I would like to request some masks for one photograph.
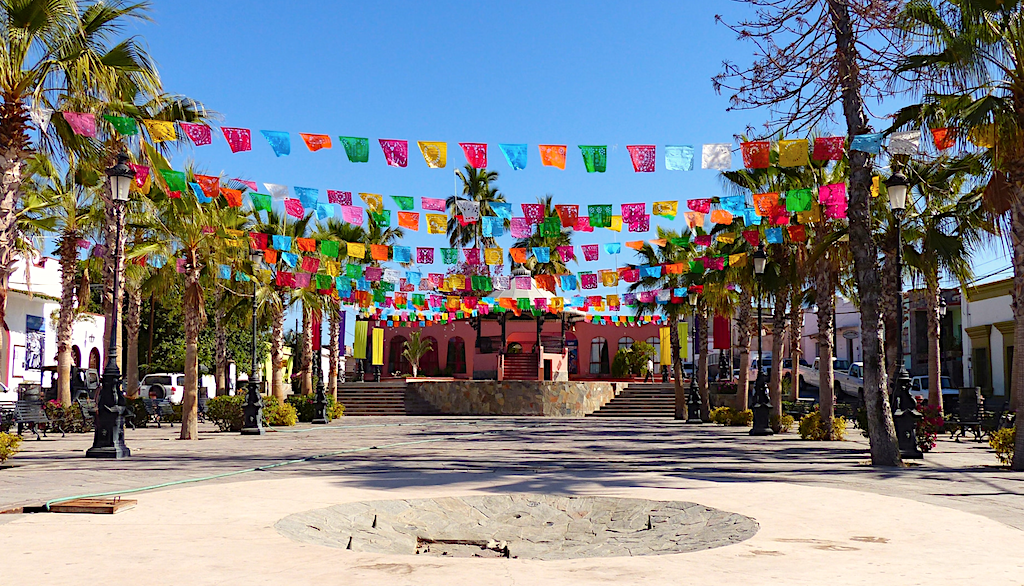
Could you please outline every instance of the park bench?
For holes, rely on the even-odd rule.
[[[50,422],[42,406],[39,402],[32,400],[17,400],[15,410],[14,419],[18,426],[18,435],[22,435],[25,427],[28,427],[36,436],[37,440],[41,439],[38,429],[40,425],[49,426]],[[45,427],[43,430],[43,437],[47,436]],[[61,429],[63,437],[64,432]]]
[[[16,407],[15,402],[4,401],[0,403],[0,433],[4,433],[8,431],[12,424]]]
[[[162,422],[169,422],[173,428],[172,418],[174,414],[173,407],[169,400],[165,400],[143,399],[145,404],[149,420],[155,422],[160,429]]]
[[[984,397],[974,389],[966,388],[961,390],[957,411],[951,422],[951,439],[958,441],[962,437],[966,437],[968,430],[974,435],[975,441],[981,441],[983,435],[984,403]]]
[[[76,401],[80,408],[84,422],[86,423],[88,428],[94,427],[97,411],[97,406],[96,401],[91,398],[78,398]]]

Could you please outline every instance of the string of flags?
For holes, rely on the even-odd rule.
[[[923,131],[927,130],[935,148],[941,151],[954,147],[957,138],[953,129],[948,128],[924,129],[889,134],[872,133],[855,136],[848,142],[844,136],[820,137],[812,139],[783,139],[775,142],[780,167],[808,166],[813,161],[824,162],[841,160],[847,151],[860,151],[872,154],[880,154],[884,145],[889,155],[912,155],[921,151]],[[700,145],[687,144],[657,145],[627,145],[626,149],[634,172],[655,172],[659,160],[666,171],[693,171],[699,156],[700,169],[733,170],[733,143],[708,143]],[[63,111],[61,115],[77,135],[95,138],[101,129],[124,136],[138,135],[141,129],[135,119],[123,116]],[[141,120],[154,143],[187,139],[197,147],[212,144],[215,134],[209,125],[179,121]],[[410,165],[411,149],[408,140],[380,138],[376,140],[388,166],[404,168]],[[743,166],[752,169],[768,167],[772,144],[769,140],[741,142],[740,149]],[[416,141],[415,145],[428,169],[442,169],[448,165],[448,143],[441,141]],[[608,145],[577,145],[580,159],[587,173],[604,173],[608,164]],[[366,137],[337,136],[338,141],[350,163],[369,163],[372,140]],[[537,144],[537,152],[542,166],[565,170],[570,151],[569,145]],[[511,170],[521,170],[527,168],[530,146],[524,143],[498,143],[498,149]],[[232,153],[252,151],[252,129],[226,126],[219,129]],[[276,157],[289,156],[292,152],[292,136],[290,132],[278,130],[259,130]],[[488,166],[488,143],[458,142],[467,163],[476,169]],[[335,143],[329,134],[297,133],[309,152],[332,149]],[[966,138],[981,149],[994,146],[994,127],[979,127]],[[30,117],[43,132],[47,131],[54,110],[37,108],[30,111]]]

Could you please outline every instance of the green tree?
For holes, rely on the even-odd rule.
[[[494,247],[494,237],[483,237],[482,220],[463,225],[456,219],[461,213],[457,203],[461,201],[478,203],[480,216],[496,216],[490,204],[497,202],[505,202],[505,198],[492,183],[497,181],[499,173],[485,169],[476,169],[467,163],[464,168],[454,173],[462,185],[461,193],[448,197],[446,201],[448,212],[447,232],[451,246],[464,247],[472,242],[475,248]]]
[[[534,275],[562,275],[570,272],[566,264],[557,252],[557,248],[563,246],[571,246],[573,231],[569,228],[560,228],[555,236],[545,235],[542,230],[542,224],[537,224],[530,236],[518,239],[512,247],[526,249],[529,256],[523,266]],[[558,218],[552,194],[548,194],[536,201],[544,206],[544,218]],[[538,262],[536,256],[532,255],[533,248],[545,248],[549,249],[549,262]],[[519,265],[512,260],[512,266]]]
[[[430,339],[422,340],[420,331],[414,331],[410,333],[410,337],[405,343],[402,356],[410,362],[412,369],[412,374],[414,378],[418,375],[419,362],[423,356],[432,350],[432,342]]]

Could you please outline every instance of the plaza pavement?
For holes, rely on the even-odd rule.
[[[445,584],[735,584],[746,584],[755,579],[784,584],[803,584],[837,580],[844,584],[1024,584],[1024,476],[1001,469],[985,443],[943,441],[923,462],[901,471],[868,467],[867,444],[855,429],[850,441],[828,444],[801,442],[794,434],[751,439],[744,428],[687,425],[667,419],[369,418],[346,417],[326,427],[302,426],[256,438],[217,433],[203,425],[200,442],[174,442],[178,427],[127,431],[134,457],[120,462],[84,459],[92,435],[26,441],[22,452],[0,469],[0,510],[74,495],[120,490],[227,473],[290,460],[288,465],[130,495],[139,506],[116,515],[0,514],[0,583],[81,584],[99,577],[112,584]],[[761,528],[751,539],[726,547],[674,555],[549,561],[445,558],[359,553],[293,541],[278,533],[273,525],[287,515],[349,501],[502,493],[624,496],[689,501],[753,517]]]

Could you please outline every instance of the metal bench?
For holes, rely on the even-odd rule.
[[[962,437],[966,437],[967,432],[971,431],[976,441],[981,441],[984,434],[983,428],[984,408],[984,398],[978,390],[973,388],[965,388],[960,391],[959,403],[956,416],[953,421],[950,439],[958,441]]]
[[[6,432],[12,425],[16,407],[15,402],[9,402],[5,401],[0,403],[0,432]]]
[[[173,423],[171,419],[174,414],[173,407],[168,399],[161,400],[145,399],[144,400],[149,420],[155,422],[160,429],[162,422],[168,422],[173,428]]]
[[[50,421],[46,415],[42,405],[36,401],[18,400],[16,404],[14,416],[14,420],[18,425],[18,435],[22,435],[25,427],[28,427],[36,436],[37,440],[41,439],[38,429],[40,425],[47,427],[50,425]],[[47,436],[45,427],[43,430],[43,437]]]
[[[96,415],[97,415],[97,405],[94,399],[88,398],[78,398],[76,401],[80,408],[84,422],[87,424],[88,428],[94,427]]]

